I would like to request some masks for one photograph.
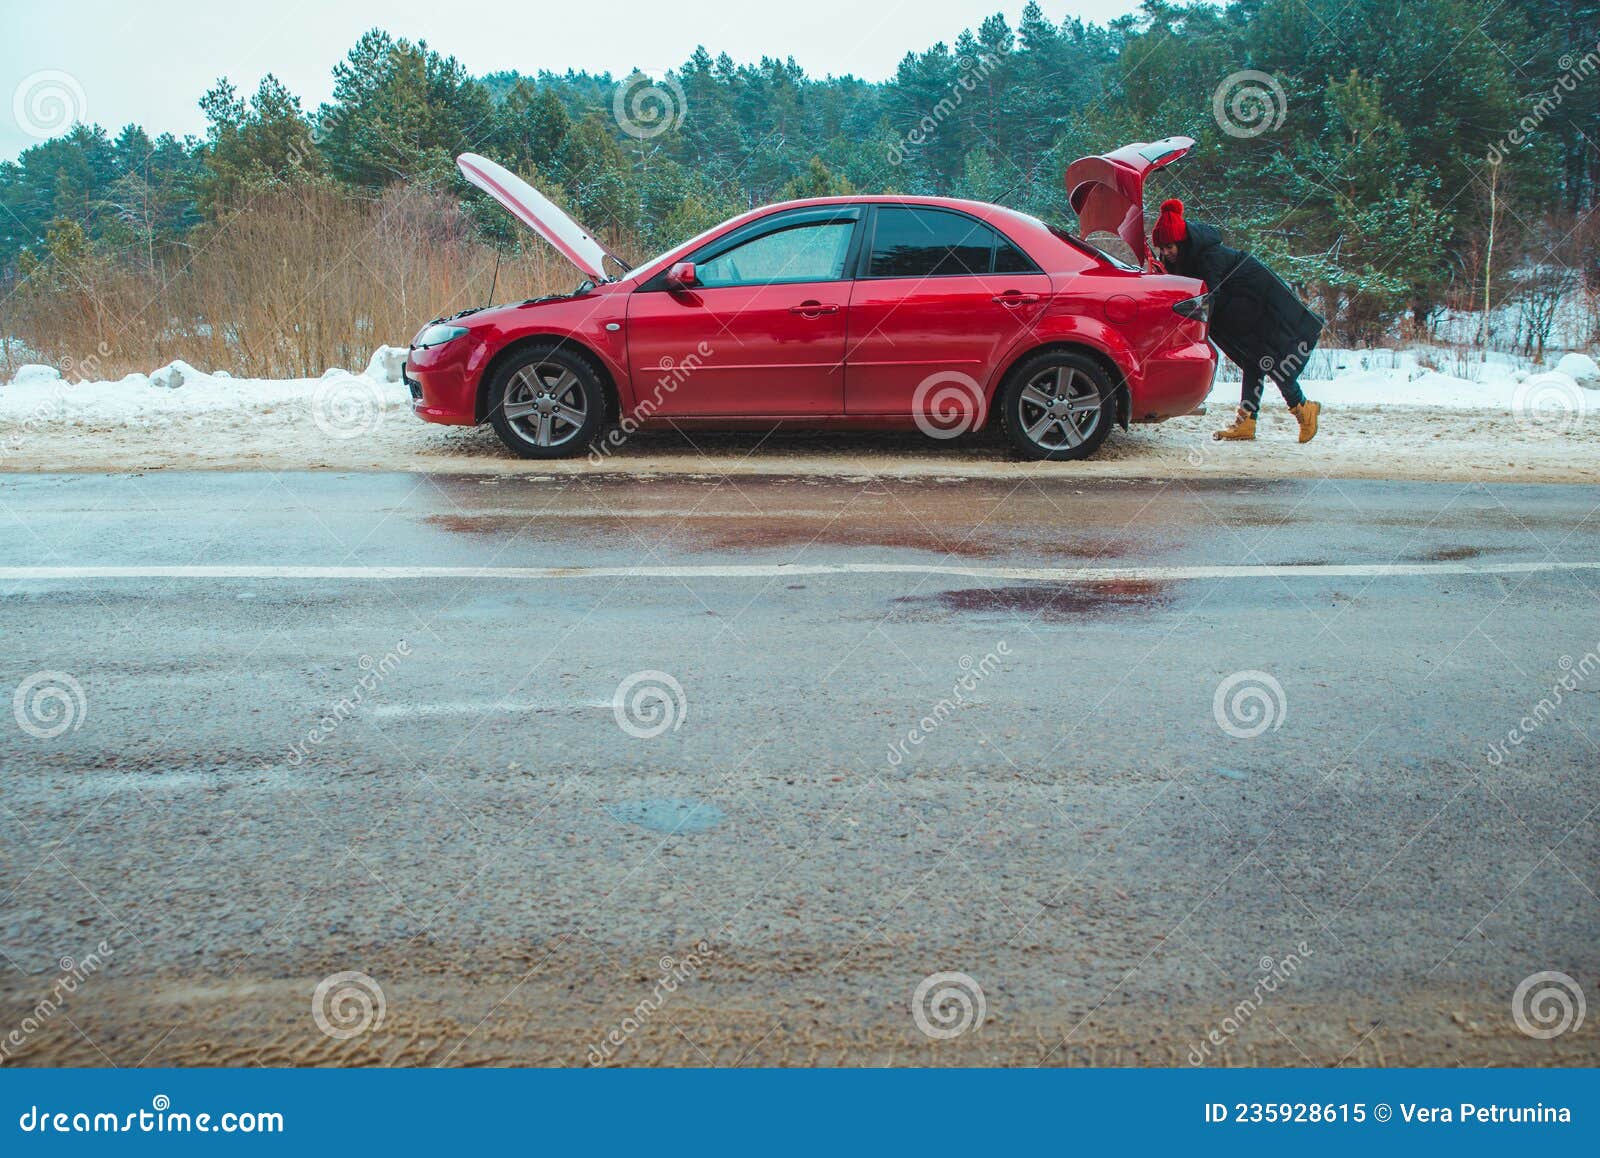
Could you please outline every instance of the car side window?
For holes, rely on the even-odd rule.
[[[1038,269],[1034,262],[1012,243],[1001,238],[996,248],[992,273],[1019,273],[1034,272]]]
[[[762,235],[696,265],[696,279],[703,288],[737,285],[795,283],[838,280],[842,278],[855,222],[836,220],[801,224]]]
[[[918,207],[890,206],[878,208],[867,276],[876,278],[895,277],[924,277],[990,273],[997,246],[1011,252],[1006,267],[995,272],[1017,272],[1034,269],[1033,263],[986,225],[960,214]]]

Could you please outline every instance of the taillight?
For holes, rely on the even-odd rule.
[[[1211,305],[1211,298],[1209,294],[1204,294],[1199,296],[1178,301],[1173,306],[1174,311],[1181,316],[1193,320],[1204,322],[1208,322]]]

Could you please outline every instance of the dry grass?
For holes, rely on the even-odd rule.
[[[455,200],[414,189],[394,188],[375,199],[360,199],[330,187],[272,191],[190,236],[188,245],[145,267],[93,257],[52,263],[16,291],[6,308],[5,330],[28,351],[7,351],[11,363],[38,356],[72,377],[105,378],[151,370],[180,358],[204,370],[263,377],[317,376],[332,365],[360,369],[377,345],[403,345],[430,319],[489,301],[496,260],[492,249],[473,238],[467,220]],[[505,302],[573,287],[581,275],[543,245],[528,244],[519,255],[502,257],[493,300]]]

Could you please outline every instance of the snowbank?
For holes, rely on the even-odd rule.
[[[231,410],[260,411],[311,404],[319,414],[365,408],[389,409],[408,406],[408,397],[400,382],[406,348],[379,346],[360,375],[332,367],[319,378],[277,380],[233,378],[225,373],[205,373],[180,360],[147,374],[132,374],[118,381],[68,383],[52,366],[24,365],[7,385],[0,386],[0,421],[87,423],[104,422],[160,422],[181,415]],[[1552,371],[1535,372],[1504,353],[1466,356],[1424,348],[1355,350],[1332,348],[1314,351],[1302,379],[1306,391],[1329,407],[1417,407],[1521,413],[1536,396],[1542,405],[1584,415],[1600,413],[1600,367],[1585,354],[1566,354]],[[1238,370],[1225,366],[1208,402],[1226,408],[1238,401]],[[1269,384],[1265,395],[1270,404],[1276,392]]]
[[[1588,373],[1596,364],[1584,355],[1567,354],[1553,370],[1531,371],[1509,355],[1494,353],[1465,356],[1423,348],[1355,350],[1333,348],[1313,353],[1301,383],[1306,393],[1328,407],[1406,407],[1511,413],[1566,411],[1578,416],[1600,415],[1600,393],[1585,389],[1575,370],[1600,387],[1600,372]],[[1207,405],[1226,407],[1236,404],[1240,393],[1236,369],[1224,380],[1220,373]],[[1269,405],[1277,395],[1270,383],[1263,394]],[[1448,360],[1453,362],[1448,373],[1439,367]]]
[[[376,350],[361,375],[333,367],[318,378],[277,380],[234,378],[224,372],[206,373],[180,360],[147,374],[130,374],[117,381],[68,382],[52,366],[24,365],[10,382],[0,387],[0,424],[22,423],[35,430],[44,425],[165,424],[193,415],[230,411],[269,413],[280,408],[304,408],[323,431],[337,437],[354,437],[375,413],[409,406],[409,395],[400,383],[406,348],[386,347]]]
[[[1555,368],[1557,372],[1567,375],[1583,386],[1590,388],[1600,388],[1600,367],[1592,357],[1578,353],[1569,353],[1560,358]]]
[[[1174,478],[1184,477],[1349,478],[1585,483],[1600,485],[1600,389],[1585,389],[1569,371],[1588,369],[1576,362],[1543,373],[1505,357],[1451,363],[1434,350],[1318,350],[1305,375],[1306,391],[1326,406],[1319,435],[1309,447],[1297,444],[1295,423],[1269,386],[1257,442],[1217,444],[1210,434],[1228,418],[1238,397],[1238,378],[1216,385],[1209,414],[1118,432],[1091,461],[1065,464],[1022,463],[1012,458],[998,435],[943,446],[916,436],[780,434],[774,436],[639,434],[598,467],[585,457],[551,462],[517,460],[485,429],[434,426],[416,419],[399,376],[405,350],[377,350],[360,374],[334,368],[319,378],[278,381],[232,378],[179,363],[117,381],[69,383],[48,366],[28,365],[0,388],[0,471],[279,470],[365,470],[484,474],[709,474],[1025,478],[1042,469],[1081,477]]]

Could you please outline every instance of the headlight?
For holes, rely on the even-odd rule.
[[[419,333],[413,343],[413,348],[424,349],[438,346],[467,334],[468,330],[464,327],[434,323],[427,326]]]

